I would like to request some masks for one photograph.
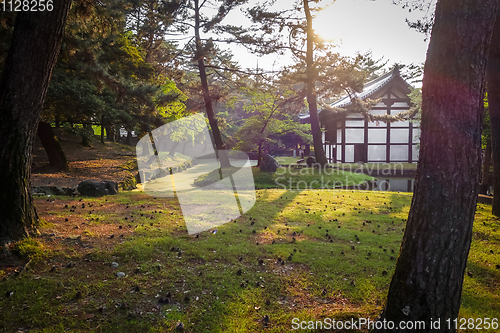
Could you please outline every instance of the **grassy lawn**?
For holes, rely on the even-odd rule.
[[[288,191],[275,189],[257,191],[257,203],[249,212],[235,221],[195,236],[188,236],[177,200],[170,198],[152,198],[140,192],[128,192],[102,198],[51,197],[35,200],[39,215],[44,221],[40,237],[15,244],[13,251],[23,257],[22,262],[0,267],[0,324],[4,331],[69,332],[95,331],[104,332],[163,332],[173,330],[179,321],[183,323],[187,332],[291,332],[293,318],[304,320],[320,320],[327,317],[342,320],[361,317],[375,319],[383,305],[397,257],[412,194],[401,193],[336,190]],[[500,298],[497,291],[500,286],[500,220],[490,214],[490,207],[479,203],[465,280],[460,318],[500,318]],[[14,269],[26,263],[32,259],[26,270],[16,276]],[[124,272],[126,277],[117,277],[118,272]]]
[[[299,168],[285,167],[281,167],[275,173],[265,172],[261,172],[257,167],[252,169],[256,189],[286,189],[291,190],[318,189],[323,188],[330,189],[343,186],[353,186],[375,180],[373,177],[360,173],[353,173],[345,171],[333,169],[322,169],[305,167]],[[220,180],[220,174],[218,169],[200,177],[195,181],[195,185],[204,186]],[[222,170],[223,178],[239,170],[239,168],[227,168]]]
[[[359,170],[362,166],[363,170],[369,171],[371,170],[375,171],[385,168],[399,171],[400,169],[409,170],[417,170],[417,163],[382,163],[366,163],[362,164],[354,163],[331,163],[330,165],[334,167],[339,169],[352,171]],[[279,156],[274,158],[281,164],[284,165],[291,165],[298,164],[297,161],[301,159],[299,156],[295,158],[290,156]],[[303,164],[305,163],[298,163]]]

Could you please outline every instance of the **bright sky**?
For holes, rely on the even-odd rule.
[[[327,39],[332,39],[339,43],[338,52],[342,55],[354,56],[357,51],[364,53],[371,50],[375,59],[383,58],[389,60],[389,66],[396,62],[405,64],[425,62],[428,43],[424,39],[424,35],[408,27],[405,19],[415,20],[423,15],[420,11],[411,13],[397,5],[393,5],[391,0],[338,0],[316,15],[318,16],[313,23],[313,28],[322,36]],[[267,69],[276,69],[291,63],[291,57],[268,56],[259,58],[259,67]],[[233,52],[243,68],[255,68],[257,63],[257,56],[249,54],[243,49],[234,48]],[[291,0],[278,0],[278,6],[285,7]]]

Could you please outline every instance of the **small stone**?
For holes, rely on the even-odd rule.
[[[266,327],[269,325],[270,321],[270,319],[268,315],[265,315],[262,320],[263,326]]]
[[[179,321],[176,325],[175,329],[178,331],[180,331],[184,330],[185,327],[183,323]]]
[[[116,274],[118,278],[122,278],[126,276],[127,275],[123,272],[120,272],[116,273]]]

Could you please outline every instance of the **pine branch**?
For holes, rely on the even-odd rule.
[[[248,75],[258,75],[262,76],[267,74],[276,73],[280,73],[280,71],[269,71],[257,73],[249,72],[237,69],[221,67],[213,65],[205,65],[206,68],[209,68],[221,70],[233,72],[235,72]]]

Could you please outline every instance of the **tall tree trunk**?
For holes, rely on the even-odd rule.
[[[202,43],[200,36],[200,13],[199,0],[195,0],[195,25],[196,53],[201,83],[206,112],[212,132],[216,148],[216,150],[225,150],[225,148],[219,128],[217,120],[215,117],[208,84],[204,59],[205,56]],[[229,159],[227,154],[219,154],[216,152],[219,157],[221,166],[224,167],[230,167]]]
[[[19,239],[34,232],[38,219],[33,202],[30,183],[30,177],[32,157],[32,144],[35,136],[50,78],[57,59],[63,34],[64,27],[71,1],[67,0],[54,0],[53,11],[35,12],[18,12],[16,20],[12,41],[0,82],[0,163],[1,176],[0,199],[0,242],[6,242]]]
[[[257,163],[257,167],[259,167],[260,168],[262,164],[262,142],[259,142],[258,147]]]
[[[82,145],[84,145],[86,147],[92,147],[92,139],[94,135],[92,125],[88,124],[84,124],[83,127],[81,134],[82,138]]]
[[[101,118],[100,131],[101,129],[100,134],[100,141],[103,145],[105,143],[104,140],[104,134],[105,130],[104,123],[104,117],[102,114]]]
[[[50,165],[60,170],[65,171],[69,171],[69,166],[65,155],[57,138],[54,133],[50,124],[41,120],[38,125],[38,134],[42,144],[48,156]]]
[[[317,105],[317,98],[315,92],[315,81],[316,77],[313,54],[314,44],[314,32],[312,26],[312,18],[309,6],[309,0],[303,0],[303,5],[307,23],[307,39],[306,62],[306,95],[309,106],[309,110],[314,149],[316,162],[323,166],[328,163],[323,147],[322,138],[322,134],[320,126]]]
[[[381,329],[377,332],[430,332],[430,319],[441,321],[441,332],[454,332],[454,327],[449,328],[446,319],[452,322],[458,315],[464,274],[472,236],[472,228],[477,199],[481,161],[481,136],[483,101],[487,50],[491,37],[498,0],[439,0],[437,4],[433,29],[424,70],[420,154],[414,194],[400,252],[390,286],[386,304],[378,323],[382,324],[382,320],[393,321],[396,327],[390,330]],[[400,321],[425,321],[426,329],[403,330],[397,327]]]
[[[500,216],[500,18],[498,14],[497,16],[491,44],[489,52],[489,56],[487,70],[487,79],[488,101],[489,108],[491,137],[493,162],[493,188],[494,192],[492,208],[492,213],[496,216]]]
[[[108,125],[110,126],[106,127],[106,134],[107,140],[111,142],[115,142],[116,140],[115,126],[113,125]]]
[[[126,143],[127,145],[131,145],[131,141],[132,135],[131,131],[127,131]],[[143,150],[146,151],[148,150]]]
[[[487,194],[490,186],[491,185],[490,180],[490,171],[491,163],[492,147],[491,138],[487,140],[485,152],[484,153],[483,164],[480,188],[479,193],[482,194]]]

